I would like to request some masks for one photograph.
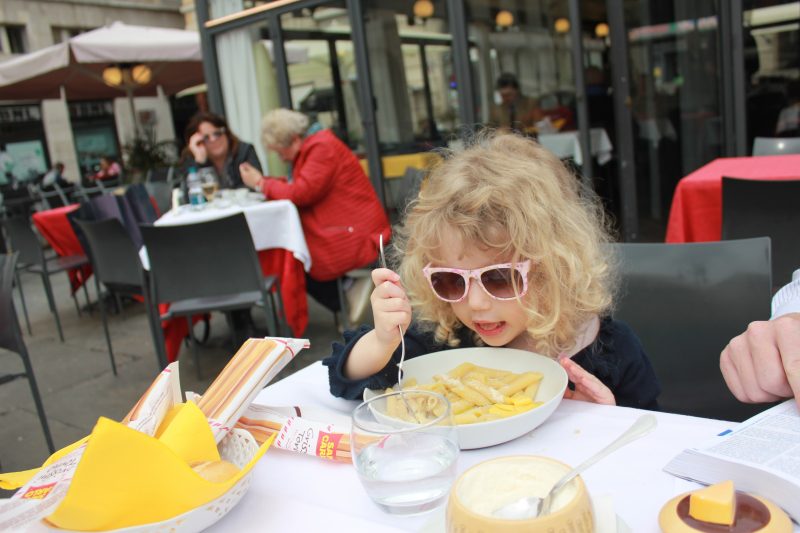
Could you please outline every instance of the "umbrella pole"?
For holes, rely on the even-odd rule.
[[[140,125],[136,115],[133,96],[133,91],[132,87],[128,86],[125,89],[126,94],[130,108],[136,138],[143,137]]]

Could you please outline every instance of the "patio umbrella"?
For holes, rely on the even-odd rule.
[[[203,74],[199,35],[195,32],[175,29],[127,25],[119,21],[110,25],[78,35],[64,42],[0,63],[0,100],[37,100],[60,97],[62,87],[68,100],[85,100],[114,98],[126,93],[129,97],[156,95],[158,85],[168,94],[173,94],[183,89],[203,82]],[[118,86],[110,86],[103,80],[103,73],[108,67],[119,67],[118,73],[127,73]]]

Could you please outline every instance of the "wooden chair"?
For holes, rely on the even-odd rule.
[[[697,416],[740,421],[760,411],[765,407],[742,404],[728,390],[719,367],[719,355],[730,340],[745,330],[750,321],[769,319],[771,294],[770,243],[768,238],[684,244],[634,243],[615,244],[613,248],[619,260],[621,284],[615,317],[629,324],[639,337],[662,385],[659,403],[664,411]]]

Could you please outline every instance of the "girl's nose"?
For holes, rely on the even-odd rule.
[[[491,304],[490,297],[480,286],[478,282],[473,279],[470,284],[467,296],[467,301],[471,309],[476,310],[486,310]]]

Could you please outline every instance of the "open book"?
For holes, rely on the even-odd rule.
[[[684,479],[705,484],[711,484],[732,479],[736,489],[765,497],[784,509],[796,522],[800,522],[800,414],[795,400],[788,400],[753,417],[742,423],[733,430],[724,432],[699,447],[687,449],[675,457],[665,466],[664,471]]]

